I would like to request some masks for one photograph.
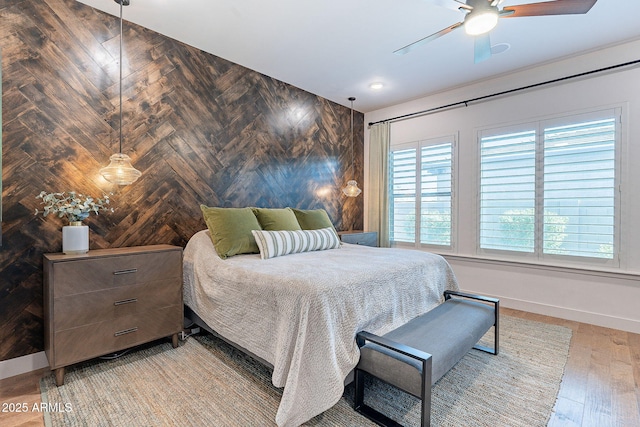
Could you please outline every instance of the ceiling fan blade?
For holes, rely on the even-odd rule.
[[[393,52],[395,54],[399,55],[403,55],[411,51],[448,33],[463,25],[463,23],[456,23],[446,28],[419,40],[408,45]]]
[[[597,0],[557,0],[553,1],[518,5],[504,7],[503,11],[508,12],[514,11],[509,15],[500,16],[506,18],[532,16],[559,15],[574,14],[585,14],[593,7]]]
[[[478,63],[488,59],[491,57],[491,46],[489,32],[481,35],[476,36],[474,42],[474,63]]]

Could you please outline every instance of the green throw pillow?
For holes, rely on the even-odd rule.
[[[334,228],[332,223],[327,213],[324,209],[308,210],[293,209],[293,211],[301,228],[304,230],[313,230],[327,228],[329,227]]]
[[[260,230],[261,227],[251,208],[231,208],[209,207],[201,205],[203,216],[209,230],[211,239],[218,254],[222,259],[239,254],[254,253],[259,253],[259,249],[252,234],[252,230]]]
[[[288,207],[280,209],[270,208],[253,208],[253,212],[255,215],[263,230],[276,231],[286,230],[290,231],[295,230],[301,230],[301,228],[292,209]]]

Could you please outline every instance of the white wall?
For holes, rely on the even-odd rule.
[[[391,138],[393,143],[408,142],[445,135],[458,134],[457,198],[458,202],[456,256],[448,257],[463,290],[500,297],[504,306],[640,333],[640,67],[636,65],[550,85],[464,107],[391,123]],[[477,195],[477,132],[479,128],[493,127],[617,106],[623,107],[622,139],[621,264],[619,269],[603,273],[571,268],[550,268],[481,260],[476,253]],[[640,59],[640,40],[497,78],[365,114],[365,124],[498,92]],[[369,132],[365,130],[365,159],[368,159]]]
[[[44,368],[49,366],[48,360],[44,351],[6,360],[0,361],[0,380]]]

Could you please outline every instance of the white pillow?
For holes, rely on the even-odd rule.
[[[259,248],[262,259],[266,259],[294,253],[340,248],[340,241],[333,228],[324,228],[315,230],[286,230],[278,231],[252,230],[252,233]]]

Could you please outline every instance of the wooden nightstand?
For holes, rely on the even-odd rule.
[[[64,384],[64,371],[66,366],[171,335],[174,348],[178,346],[178,334],[183,327],[182,274],[182,247],[167,245],[147,246],[92,250],[82,255],[44,254],[44,288],[45,350],[51,369],[55,371],[56,385]]]
[[[350,231],[343,231],[338,233],[340,237],[342,242],[347,243],[369,246],[378,247],[378,236],[377,232]]]

